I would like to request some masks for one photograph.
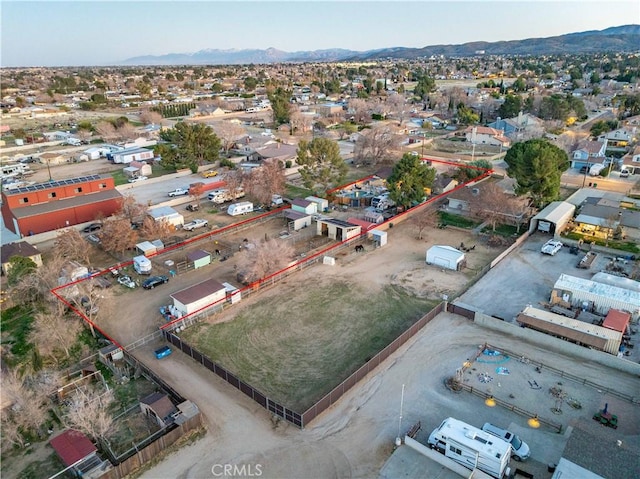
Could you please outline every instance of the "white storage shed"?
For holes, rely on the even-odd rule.
[[[312,216],[308,214],[297,211],[291,209],[287,209],[283,211],[283,215],[286,219],[290,230],[297,231],[303,228],[310,226],[312,222]]]
[[[242,297],[241,292],[238,288],[231,284],[226,282],[221,284],[225,287],[226,297],[227,301],[234,304],[240,301]]]
[[[183,316],[197,312],[201,312],[212,307],[222,308],[221,302],[226,299],[226,289],[224,285],[213,279],[209,279],[204,281],[170,295],[173,300],[174,306]]]
[[[148,213],[155,221],[165,221],[176,228],[182,226],[184,223],[184,216],[174,209],[168,206],[163,206],[155,208],[149,210]]]
[[[136,244],[136,248],[139,252],[148,257],[149,256],[157,252],[157,249],[155,245],[149,241],[146,241]]]
[[[317,204],[317,212],[321,213],[322,212],[327,212],[329,209],[329,203],[327,199],[314,196],[309,196],[304,199],[307,201],[309,201]]]
[[[460,270],[466,265],[466,258],[464,253],[452,247],[444,245],[433,245],[426,253],[426,263],[455,271]]]
[[[311,215],[317,213],[318,204],[314,202],[304,199],[297,198],[292,201],[291,206],[292,210]]]

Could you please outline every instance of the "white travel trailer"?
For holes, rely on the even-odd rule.
[[[152,264],[150,260],[144,255],[140,255],[133,258],[133,265],[135,270],[138,274],[145,275],[150,275],[152,270]]]
[[[509,466],[512,448],[510,443],[468,424],[453,418],[447,418],[431,434],[428,439],[428,445],[449,458],[472,470],[478,469],[498,479],[509,477],[511,472]]]
[[[229,215],[234,216],[245,214],[253,212],[253,203],[249,202],[240,202],[229,205],[227,212]]]

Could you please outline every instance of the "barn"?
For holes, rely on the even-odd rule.
[[[215,307],[222,308],[222,303],[226,298],[226,289],[224,285],[213,279],[209,279],[204,281],[170,295],[173,300],[174,307],[184,316],[197,312],[203,311],[211,307]]]
[[[466,264],[466,258],[463,252],[449,246],[443,245],[433,245],[426,253],[426,263],[432,265],[456,271],[463,269]]]
[[[346,221],[330,218],[317,219],[317,235],[327,236],[331,239],[342,242],[359,236],[361,232],[361,226],[352,224]]]

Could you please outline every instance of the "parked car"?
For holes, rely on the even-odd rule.
[[[630,173],[629,170],[621,170],[620,173],[620,178],[625,178],[629,177]]]
[[[586,174],[589,170],[590,169],[586,166],[584,166],[580,168],[579,173],[582,174]]]
[[[530,457],[530,447],[514,433],[489,423],[485,423],[482,428],[482,430],[511,444],[512,448],[512,457],[517,461],[524,461]]]
[[[214,170],[207,170],[209,171],[204,171],[201,176],[204,178],[209,178],[214,177],[218,175],[218,171]]]
[[[127,181],[130,183],[134,183],[146,180],[149,178],[145,176],[136,176],[131,178]]]
[[[133,289],[137,286],[135,282],[132,280],[130,276],[126,275],[122,275],[118,277],[117,282],[122,285],[129,288]]]
[[[167,196],[171,197],[188,195],[189,193],[188,189],[182,188],[177,188],[167,194],[169,195]]]
[[[166,276],[161,275],[159,276],[154,276],[150,277],[147,279],[142,283],[142,287],[145,289],[152,289],[159,285],[167,283],[170,279]]]
[[[190,222],[183,225],[183,229],[187,231],[191,231],[198,228],[204,227],[208,225],[208,221],[203,219],[194,219],[194,220]]]
[[[188,211],[195,212],[199,210],[199,205],[197,204],[190,204],[186,206],[186,210]]]
[[[93,223],[89,225],[82,229],[82,232],[87,233],[92,233],[101,229],[102,228],[102,224],[98,223]]]
[[[101,242],[100,238],[96,235],[92,234],[90,234],[85,238],[89,241],[95,244],[99,244]]]
[[[155,356],[157,359],[161,359],[168,356],[172,353],[172,349],[168,346],[164,346],[154,351]]]
[[[554,239],[550,239],[542,246],[541,251],[543,254],[547,254],[553,256],[559,251],[560,251],[563,246],[563,243],[559,241]]]

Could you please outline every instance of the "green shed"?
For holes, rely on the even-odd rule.
[[[188,261],[193,263],[195,269],[205,266],[211,263],[211,254],[203,250],[195,250],[187,255]]]

